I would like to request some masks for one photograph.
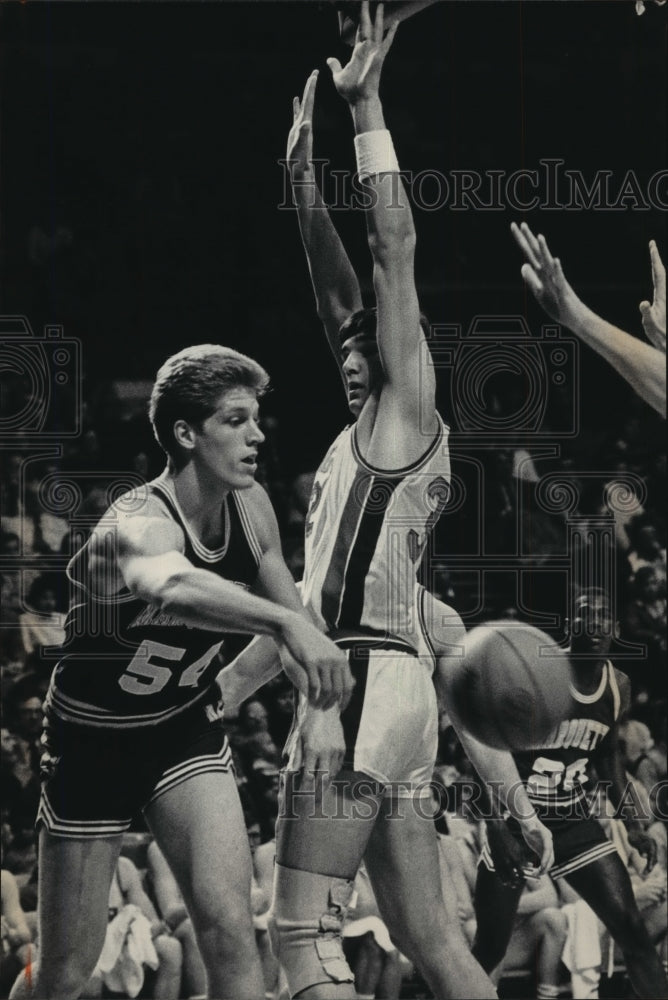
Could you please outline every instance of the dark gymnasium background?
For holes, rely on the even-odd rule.
[[[134,411],[127,382],[150,380],[165,357],[188,344],[213,340],[247,351],[269,369],[274,387],[263,408],[274,419],[265,458],[280,514],[286,516],[293,477],[315,467],[348,413],[317,319],[294,212],[285,208],[284,153],[292,102],[313,66],[322,69],[316,100],[315,152],[338,171],[353,168],[352,129],[347,109],[335,94],[324,59],[345,54],[331,3],[302,2],[172,3],[5,3],[0,6],[2,49],[2,315],[25,314],[38,334],[46,324],[62,324],[66,336],[81,340],[85,426],[93,426],[98,441],[64,453],[71,469],[124,470],[143,447],[152,475],[162,464],[142,411]],[[439,3],[401,26],[384,73],[383,95],[401,166],[426,178],[414,206],[418,243],[416,270],[422,305],[433,323],[467,330],[475,316],[524,316],[536,338],[545,318],[521,283],[520,255],[509,233],[510,222],[524,218],[547,237],[575,289],[596,312],[641,337],[638,302],[652,293],[647,241],[655,237],[665,260],[666,163],[666,12],[651,3],[639,18],[632,0]],[[514,453],[532,452],[539,475],[565,472],[577,483],[577,504],[565,513],[594,517],[601,507],[602,485],[628,469],[649,484],[644,513],[665,546],[663,424],[600,359],[583,347],[577,364],[569,357],[564,385],[551,387],[541,434],[463,436],[448,401],[450,378],[445,352],[439,361],[441,406],[453,424],[453,466],[467,499],[441,521],[434,550],[435,582],[470,621],[511,607],[546,612],[564,604],[568,557],[563,512],[532,540],[532,526],[546,516],[534,498],[506,537],[498,523],[509,497],[503,495]],[[519,551],[513,531],[545,548],[547,560],[518,597],[512,591],[515,563],[496,575],[481,603],[478,557]],[[342,209],[334,217],[369,292],[370,264],[362,212]],[[502,191],[495,209],[457,206],[455,173],[463,170],[484,174],[478,197],[488,202],[494,176]],[[599,208],[569,207],[568,169],[590,184],[608,171],[608,192]],[[537,170],[540,207],[522,214],[503,185],[519,169]],[[489,406],[512,414],[522,393],[522,379],[502,372],[487,385]],[[660,676],[638,663],[636,678],[658,692]],[[514,189],[519,200],[534,194],[526,177]],[[559,172],[558,190],[549,189],[548,171]],[[566,556],[550,568],[550,552]],[[113,400],[126,393],[125,409]]]

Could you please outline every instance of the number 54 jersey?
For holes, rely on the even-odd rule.
[[[174,717],[195,704],[212,705],[221,698],[214,681],[221,665],[218,657],[227,635],[190,626],[174,615],[135,597],[126,589],[108,598],[94,595],[88,569],[88,550],[86,544],[72,560],[67,570],[76,588],[66,623],[66,640],[46,697],[45,711],[67,722],[99,727],[132,728],[161,723]],[[146,486],[148,494],[162,503],[165,514],[181,526],[185,539],[184,554],[195,567],[203,568],[248,590],[255,583],[262,552],[243,495],[232,490],[222,505],[223,544],[217,551],[206,548],[190,529],[179,506],[170,480],[163,475]],[[110,542],[113,546],[113,525],[110,530]]]
[[[569,713],[555,728],[548,738],[538,748],[513,753],[520,777],[525,784],[528,797],[542,820],[582,819],[588,815],[589,807],[586,798],[590,779],[589,764],[618,719],[621,701],[615,668],[606,660],[598,690],[586,696],[571,685],[572,704]]]

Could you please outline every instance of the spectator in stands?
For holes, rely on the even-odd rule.
[[[20,902],[18,886],[14,875],[3,867],[0,874],[1,896],[2,953],[0,959],[0,990],[2,996],[7,996],[13,982],[22,969],[30,966],[36,960],[36,951],[32,943],[32,933]]]
[[[630,845],[626,829],[622,820],[614,818],[614,810],[611,804],[600,796],[599,819],[608,836],[614,843],[617,851],[628,868],[635,898],[643,920],[651,938],[662,957],[665,966],[667,956],[668,912],[666,904],[667,894],[667,873],[665,863],[658,862],[648,874],[645,859]]]
[[[48,680],[56,660],[49,660],[43,656],[44,647],[61,646],[65,640],[65,613],[60,609],[62,600],[60,593],[62,589],[61,582],[56,574],[48,573],[37,578],[30,587],[27,604],[31,610],[26,611],[19,616],[20,632],[26,656],[26,667]]]
[[[652,792],[653,788],[661,779],[665,773],[665,759],[661,770],[656,759],[648,754],[654,745],[649,728],[643,722],[629,718],[620,726],[619,739],[622,760],[627,773],[641,782],[648,792]]]
[[[643,567],[652,566],[665,574],[666,570],[666,548],[661,544],[656,527],[650,523],[642,523],[632,522],[632,535],[635,541],[635,548],[630,551],[628,555],[629,564],[632,574],[636,574],[639,568]]]
[[[206,973],[196,940],[193,926],[177,883],[159,847],[155,841],[150,842],[147,853],[148,871],[151,886],[157,909],[176,940],[180,942],[183,957],[182,970],[181,996],[188,998],[204,997],[206,993]]]
[[[121,855],[118,861],[109,896],[109,923],[104,946],[94,973],[81,996],[89,1000],[102,997],[104,985],[116,992],[133,990],[132,995],[136,996],[143,982],[142,971],[128,961],[122,947],[118,946],[124,938],[123,932],[136,934],[135,944],[144,950],[145,962],[156,971],[152,995],[157,1000],[177,1000],[181,995],[182,947],[165,922],[161,920],[143,887],[139,871],[130,859]],[[133,919],[127,908],[133,906],[146,920]],[[141,939],[142,928],[147,931]],[[151,940],[155,952],[150,947]]]
[[[652,565],[642,565],[636,571],[634,585],[634,598],[626,608],[625,629],[630,638],[648,644],[648,659],[657,666],[662,663],[666,648],[666,577]]]
[[[396,1000],[400,996],[403,974],[401,955],[390,939],[389,932],[381,917],[364,862],[362,862],[355,878],[353,900],[348,910],[349,915],[343,930],[343,948],[355,977],[355,987],[359,1000],[371,1000],[376,997],[385,1000]]]

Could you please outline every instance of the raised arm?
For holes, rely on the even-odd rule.
[[[415,232],[411,210],[385,121],[379,94],[379,84],[382,67],[396,30],[396,22],[384,33],[383,4],[378,5],[373,22],[366,1],[362,7],[357,39],[349,62],[343,69],[337,59],[328,59],[336,88],[349,104],[353,118],[359,175],[368,185],[370,207],[366,211],[369,244],[374,264],[373,278],[377,307],[377,337],[385,382],[380,405],[388,404],[406,421],[400,432],[408,434],[418,426],[427,435],[435,430],[435,381],[432,367],[425,364],[425,340],[420,321],[420,311],[414,276]]]
[[[513,223],[511,230],[525,257],[521,273],[536,299],[551,318],[567,327],[610,363],[634,389],[638,395],[662,416],[666,415],[665,320],[665,271],[655,246],[652,252],[655,294],[653,303],[643,302],[640,306],[645,330],[655,346],[661,343],[660,331],[661,297],[663,302],[663,350],[642,341],[619,329],[598,316],[579,299],[565,278],[559,259],[553,258],[543,235],[535,236],[525,222],[519,227]]]
[[[358,280],[319,190],[313,165],[313,110],[318,71],[314,71],[308,78],[301,103],[296,96],[293,101],[293,124],[288,136],[286,165],[290,175],[294,200],[297,208],[299,226],[314,291],[318,315],[323,324],[329,344],[340,370],[342,362],[339,339],[339,328],[351,313],[363,307]]]

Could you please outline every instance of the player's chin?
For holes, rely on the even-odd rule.
[[[254,485],[256,480],[257,467],[256,463],[248,464],[241,463],[239,467],[235,470],[235,474],[231,477],[231,487],[234,489],[249,489]]]

